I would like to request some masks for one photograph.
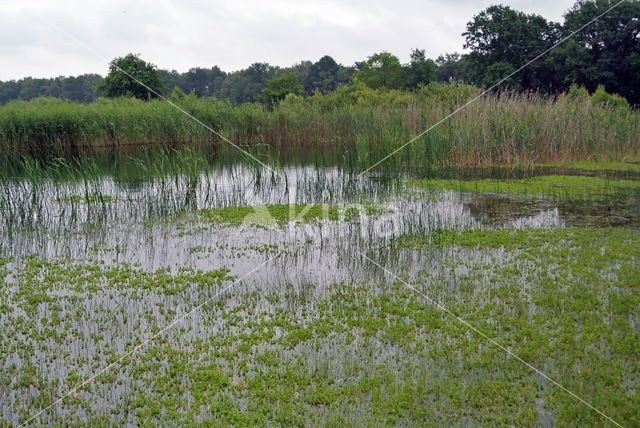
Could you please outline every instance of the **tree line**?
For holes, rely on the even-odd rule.
[[[201,97],[212,96],[238,103],[261,101],[268,103],[277,102],[290,93],[309,96],[316,92],[327,93],[344,84],[359,81],[374,89],[380,88],[412,90],[434,81],[464,82],[487,88],[495,86],[551,94],[568,90],[573,83],[582,86],[592,93],[601,85],[609,92],[623,95],[631,104],[640,105],[640,1],[627,0],[598,18],[615,4],[609,0],[578,0],[566,13],[562,24],[550,21],[537,14],[527,14],[502,5],[491,6],[476,15],[468,22],[464,33],[466,54],[449,53],[432,60],[423,49],[412,49],[409,63],[403,65],[398,57],[388,52],[378,52],[351,66],[343,66],[327,55],[315,62],[303,61],[290,67],[280,67],[264,63],[254,63],[245,69],[228,73],[215,66],[211,68],[194,68],[184,73],[159,69],[132,54],[112,60],[107,78],[95,74],[47,79],[26,78],[16,81],[0,82],[0,104],[16,99],[26,100],[43,96],[51,96],[81,102],[91,102],[102,96],[130,95],[145,99],[168,95],[175,89]],[[149,91],[127,77],[121,70],[136,72],[153,91]],[[547,50],[545,55],[520,70],[525,65]]]

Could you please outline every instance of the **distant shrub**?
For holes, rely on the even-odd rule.
[[[183,101],[186,96],[186,95],[179,86],[174,86],[174,87],[171,93],[168,98],[170,101],[175,102]]]
[[[587,89],[574,83],[570,87],[566,95],[571,101],[585,100],[590,98],[590,95]]]
[[[422,98],[428,100],[435,100],[441,103],[449,105],[456,105],[469,100],[475,95],[480,94],[480,89],[474,86],[462,83],[454,82],[450,83],[432,82],[427,85],[420,85],[417,94]]]
[[[288,93],[285,97],[280,103],[281,108],[282,107],[287,107],[292,108],[296,107],[303,106],[305,102],[305,98],[303,96],[292,93]]]
[[[610,108],[614,110],[628,110],[630,106],[625,98],[617,94],[611,94],[607,93],[603,85],[599,85],[596,90],[592,96],[591,100],[593,105],[605,105]]]

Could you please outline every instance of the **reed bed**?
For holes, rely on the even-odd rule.
[[[375,91],[357,84],[342,87],[332,93],[304,98],[291,95],[272,109],[256,103],[236,105],[212,98],[185,97],[174,101],[196,118],[242,147],[263,153],[278,153],[284,150],[328,148],[341,153],[341,158],[353,166],[365,167],[378,161],[473,98],[481,90],[467,85],[430,85],[415,92]],[[385,163],[389,167],[421,165],[454,165],[525,164],[590,160],[611,161],[638,157],[639,152],[640,112],[602,103],[594,103],[591,97],[563,95],[551,98],[532,93],[520,93],[505,91],[480,98],[445,121]],[[87,105],[45,98],[27,102],[12,102],[0,108],[0,149],[3,153],[26,154],[47,157],[105,147],[113,148],[136,145],[157,146],[209,143],[224,146],[216,135],[162,100],[144,102],[133,99],[103,100]]]

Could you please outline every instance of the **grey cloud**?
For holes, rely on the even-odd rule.
[[[0,55],[3,65],[0,69],[0,79],[4,80],[26,76],[45,77],[93,72],[105,74],[109,65],[104,61],[36,18],[27,10],[34,10],[87,44],[108,59],[133,52],[163,68],[184,71],[193,66],[218,66],[227,71],[237,70],[259,60],[283,67],[304,60],[316,60],[327,53],[347,66],[383,50],[391,51],[406,63],[412,48],[424,48],[432,58],[442,53],[462,50],[463,39],[461,35],[472,16],[496,1],[395,0],[387,1],[356,0],[349,2],[328,1],[322,2],[274,0],[267,2],[255,0],[241,2],[237,0],[209,1],[187,0],[181,2],[164,0],[134,2],[113,0],[96,2],[63,0],[53,3],[35,2],[23,4],[16,0],[0,4]],[[503,3],[528,13],[536,13],[558,21],[573,2],[560,3],[548,0],[518,0]]]

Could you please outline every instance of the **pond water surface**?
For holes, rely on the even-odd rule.
[[[438,302],[615,420],[631,425],[640,421],[638,392],[640,289],[638,275],[640,174],[631,172],[509,168],[447,169],[361,176],[338,167],[301,163],[277,168],[277,175],[239,162],[204,162],[189,174],[173,171],[124,180],[128,172],[91,170],[68,176],[13,177],[2,182],[0,240],[2,287],[0,306],[0,420],[7,424],[178,424],[288,425],[349,424],[364,425],[605,423],[609,421],[431,303]],[[522,191],[520,185],[531,177],[582,176],[586,181],[573,183]],[[518,184],[490,189],[491,179]],[[478,190],[469,190],[469,182],[478,182]]]

